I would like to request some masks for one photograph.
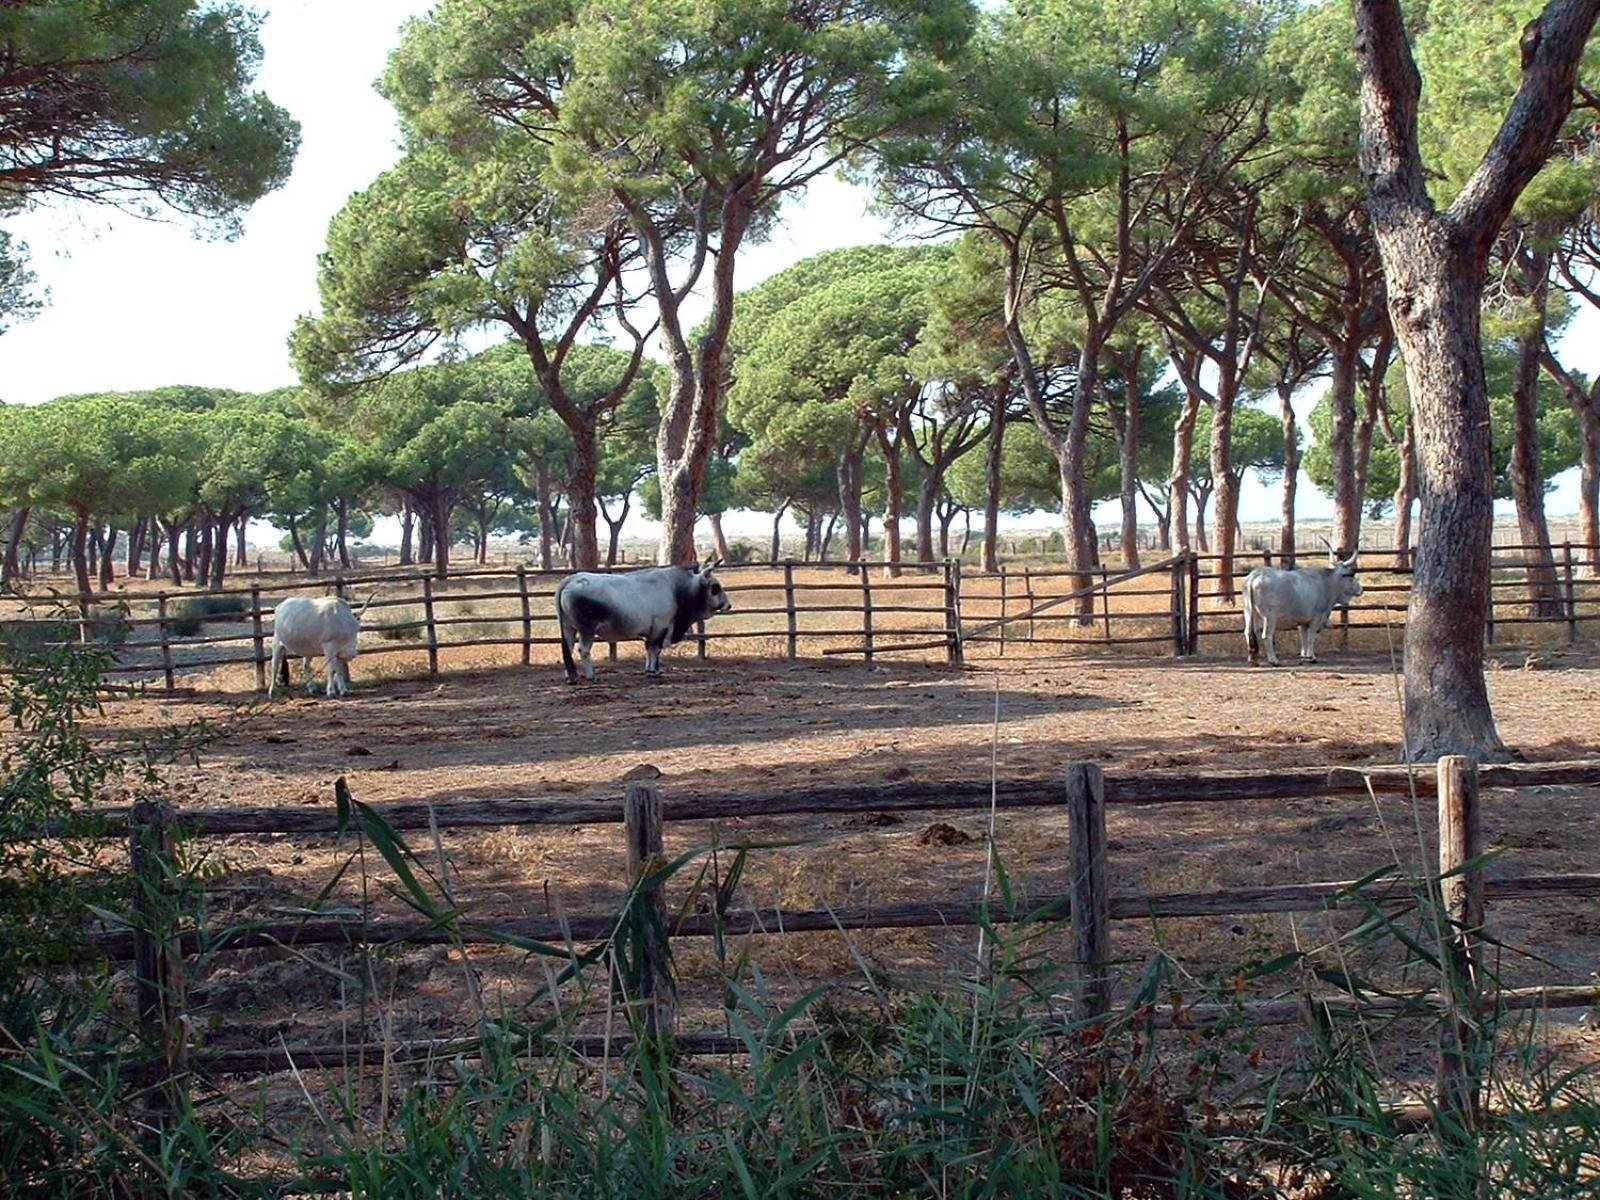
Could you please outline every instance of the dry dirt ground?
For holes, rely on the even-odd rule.
[[[568,687],[555,666],[505,666],[429,677],[361,679],[351,697],[259,700],[243,692],[108,700],[102,729],[124,735],[204,717],[228,727],[194,762],[165,768],[182,806],[329,805],[337,776],[364,802],[530,796],[616,799],[628,772],[656,773],[664,797],[824,782],[976,780],[999,777],[1057,779],[1069,760],[1096,760],[1109,774],[1319,766],[1394,761],[1399,737],[1397,686],[1386,654],[1326,647],[1321,665],[1252,670],[1233,658],[1007,657],[956,670],[940,664],[697,658],[686,647],[666,657],[664,678],[641,678],[636,656],[599,664],[599,683]],[[547,977],[537,961],[494,948],[470,950],[478,999],[451,951],[432,946],[355,960],[353,952],[219,954],[191,984],[197,1032],[216,1046],[466,1033],[475,1005],[513,1008]],[[1174,891],[1354,878],[1432,845],[1432,813],[1399,800],[1343,799],[1111,808],[1109,877],[1113,888]],[[985,884],[988,816],[978,813],[785,817],[668,824],[668,854],[716,844],[792,843],[754,852],[739,890],[739,903],[795,909],[978,895]],[[624,894],[621,828],[604,825],[444,833],[440,843],[453,896],[484,918],[603,912]],[[1575,759],[1600,753],[1600,651],[1493,647],[1489,686],[1505,741],[1529,760]],[[866,963],[889,978],[946,978],[968,969],[975,930],[762,936],[749,947],[776,993],[787,996],[824,979],[861,998]],[[1301,947],[1321,966],[1338,965],[1326,917],[1306,914],[1115,923],[1113,933],[1127,988],[1159,942],[1200,975]],[[1600,848],[1599,794],[1584,789],[1487,792],[1484,832],[1494,874],[1594,871]],[[1600,910],[1591,899],[1495,902],[1489,914],[1497,967],[1507,985],[1593,983],[1600,960]],[[216,872],[216,914],[292,909],[328,886],[351,849],[322,838],[254,837],[210,840],[203,848]],[[992,839],[1013,887],[1038,894],[1065,890],[1065,813],[1031,810],[999,813]],[[387,873],[371,854],[337,881],[324,904],[401,915]],[[690,1029],[717,973],[704,944],[678,951]],[[1567,1051],[1593,1056],[1592,1012],[1553,1013],[1545,1036]],[[1426,1040],[1416,1058],[1398,1053],[1396,1074],[1418,1081],[1431,1069]],[[1299,975],[1263,982],[1266,994],[1295,987]],[[413,840],[431,862],[438,852],[424,834]],[[676,905],[688,886],[680,879],[668,894]]]

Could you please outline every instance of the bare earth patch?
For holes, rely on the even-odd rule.
[[[329,805],[337,776],[365,803],[516,796],[616,799],[628,778],[651,778],[665,797],[832,782],[975,780],[1059,777],[1069,760],[1096,760],[1112,775],[1393,762],[1399,739],[1397,687],[1386,655],[1329,647],[1320,666],[1252,670],[1232,659],[1006,658],[956,671],[940,665],[667,657],[663,679],[643,679],[637,662],[601,663],[597,685],[567,686],[554,666],[506,667],[412,679],[357,677],[351,698],[258,700],[244,693],[110,700],[103,719],[107,732],[145,731],[200,716],[237,721],[227,737],[168,773],[184,806]],[[1111,886],[1165,892],[1356,878],[1432,845],[1432,813],[1396,799],[1111,808]],[[808,908],[980,895],[990,848],[987,813],[886,815],[845,815],[670,823],[667,853],[742,843],[798,842],[755,852],[739,890],[740,904]],[[621,830],[615,825],[443,834],[440,845],[453,894],[481,918],[605,912],[624,892]],[[349,964],[355,952],[327,951],[298,960],[264,950],[224,956],[192,987],[198,1026],[214,1046],[374,1035],[378,1027],[320,960]],[[1572,759],[1600,753],[1600,655],[1591,648],[1543,650],[1534,670],[1526,647],[1495,647],[1489,685],[1505,741],[1529,759]],[[859,988],[863,960],[894,977],[946,978],[966,966],[977,932],[964,929],[759,937],[750,949],[780,994],[796,994],[820,978]],[[1600,853],[1594,792],[1542,788],[1487,794],[1485,839],[1494,875],[1592,871]],[[1330,928],[1323,916],[1288,915],[1116,923],[1112,937],[1133,978],[1158,942],[1200,969],[1223,970],[1297,946],[1317,956]],[[1600,926],[1590,899],[1492,903],[1498,969],[1508,986],[1594,982]],[[350,852],[331,840],[276,837],[207,843],[224,870],[219,910],[291,906],[319,892]],[[362,967],[388,1013],[386,1033],[436,1036],[465,1032],[474,1010],[453,951],[433,947],[389,952]],[[998,814],[993,843],[1014,886],[1034,895],[1065,890],[1065,815],[1045,810]],[[513,1006],[546,978],[539,963],[506,951],[472,949],[486,1007]],[[402,916],[371,854],[365,899],[354,870],[332,891],[331,903]],[[686,1029],[707,997],[695,989],[715,976],[707,944],[679,949]],[[1579,1011],[1552,1015],[1550,1038],[1585,1057],[1596,1047]],[[1396,1075],[1420,1081],[1432,1067],[1427,1039],[1395,1056]],[[685,903],[693,868],[669,894],[669,907]]]

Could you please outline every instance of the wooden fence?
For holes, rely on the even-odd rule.
[[[1096,1019],[1115,1010],[1112,922],[1128,920],[1413,905],[1422,891],[1441,883],[1455,966],[1440,990],[1415,1000],[1343,993],[1221,1007],[1192,1004],[1155,1010],[1157,1024],[1195,1027],[1231,1015],[1266,1024],[1292,1023],[1311,1014],[1429,1012],[1444,1015],[1439,1099],[1457,1109],[1478,1093],[1475,1082],[1462,1076],[1474,1061],[1475,1016],[1487,1009],[1589,1006],[1600,1002],[1600,986],[1490,987],[1476,960],[1485,900],[1600,896],[1600,873],[1484,877],[1478,799],[1483,788],[1600,787],[1600,761],[1476,767],[1469,759],[1446,759],[1434,773],[1393,768],[1308,770],[1249,774],[1105,776],[1095,764],[1068,764],[1063,786],[1034,781],[896,782],[662,797],[650,783],[631,784],[619,801],[516,798],[389,804],[378,810],[389,829],[434,832],[504,826],[623,825],[628,877],[672,938],[925,927],[955,927],[1023,920],[1067,921],[1070,933],[1059,959],[1077,965],[1072,1007],[1078,1020]],[[664,822],[794,814],[1040,810],[1065,808],[1070,831],[1067,893],[1031,897],[1024,911],[971,895],[924,901],[797,910],[746,908],[668,914],[659,884]],[[1171,894],[1108,889],[1105,818],[1108,805],[1233,804],[1301,798],[1369,798],[1378,794],[1437,795],[1439,816],[1438,880],[1407,879],[1380,871],[1361,879]],[[187,954],[274,946],[296,955],[315,945],[500,944],[522,937],[565,946],[609,940],[617,929],[618,914],[581,914],[502,921],[375,920],[306,916],[154,931],[136,910],[129,929],[100,936],[111,956],[133,960],[153,1085],[176,1087],[186,1071],[255,1072],[347,1064],[366,1054],[392,1061],[474,1050],[472,1037],[404,1043],[281,1043],[275,1047],[212,1051],[186,1045],[194,1024],[185,1021],[180,962]],[[173,827],[189,838],[239,835],[320,836],[343,828],[336,804],[314,806],[172,810],[147,805],[99,810],[81,832],[49,829],[51,836],[112,837],[128,829],[140,895],[171,887]],[[690,1052],[740,1052],[744,1043],[712,1032],[676,1030],[670,959],[650,950],[650,1026]],[[528,1053],[610,1051],[624,1038],[577,1036]]]
[[[930,564],[901,564],[897,576],[884,564],[739,564],[720,567],[734,610],[688,635],[702,659],[716,646],[795,659],[805,654],[861,657],[922,652],[959,666],[969,651],[1004,657],[1012,648],[1130,647],[1182,656],[1200,652],[1209,638],[1242,638],[1238,590],[1247,572],[1273,556],[1235,558],[1229,599],[1214,555],[1181,554],[1131,570],[1023,566],[982,573],[953,560]],[[333,575],[323,581],[263,580],[214,592],[109,593],[87,597],[75,619],[80,640],[112,636],[119,642],[108,673],[176,687],[179,677],[235,665],[253,668],[257,689],[264,689],[270,654],[270,611],[282,594],[328,589],[358,605],[372,597],[361,640],[363,658],[410,654],[432,674],[441,670],[441,659],[475,648],[513,648],[524,665],[534,662],[534,649],[559,646],[553,601],[562,574],[520,567],[463,569],[444,581],[422,572]],[[1510,628],[1541,626],[1556,629],[1571,643],[1600,620],[1600,582],[1594,561],[1577,558],[1570,543],[1557,556],[1557,594],[1542,613],[1526,604],[1521,547],[1496,547],[1486,637],[1493,644]],[[1402,629],[1411,575],[1391,551],[1364,551],[1362,598],[1336,613],[1329,629],[1347,642],[1351,631]],[[0,619],[0,640],[29,624],[54,624]],[[191,606],[227,604],[236,611],[199,616]],[[1310,551],[1300,561],[1321,561]]]

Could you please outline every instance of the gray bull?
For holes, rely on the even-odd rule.
[[[1315,663],[1315,637],[1326,625],[1333,608],[1362,595],[1362,585],[1356,578],[1356,554],[1346,559],[1334,558],[1330,567],[1285,569],[1258,566],[1248,574],[1244,586],[1244,617],[1249,665],[1258,665],[1260,644],[1264,640],[1269,665],[1281,665],[1274,648],[1274,634],[1280,626],[1297,626],[1300,636],[1300,659]]]
[[[571,575],[558,586],[555,599],[567,682],[576,682],[577,674],[572,652],[573,641],[577,640],[586,679],[596,680],[591,654],[592,642],[642,639],[646,647],[646,675],[659,676],[661,648],[681,642],[693,624],[732,608],[725,591],[711,573],[718,561],[714,559],[703,567],[670,566],[613,574],[582,572]]]

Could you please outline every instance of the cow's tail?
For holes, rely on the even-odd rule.
[[[577,675],[576,665],[572,652],[572,631],[564,605],[564,593],[570,579],[564,579],[556,590],[554,602],[561,645],[562,659],[568,681],[575,682]]]
[[[1248,663],[1255,664],[1259,661],[1260,645],[1252,590],[1247,579],[1243,592],[1243,610],[1248,658]]]

